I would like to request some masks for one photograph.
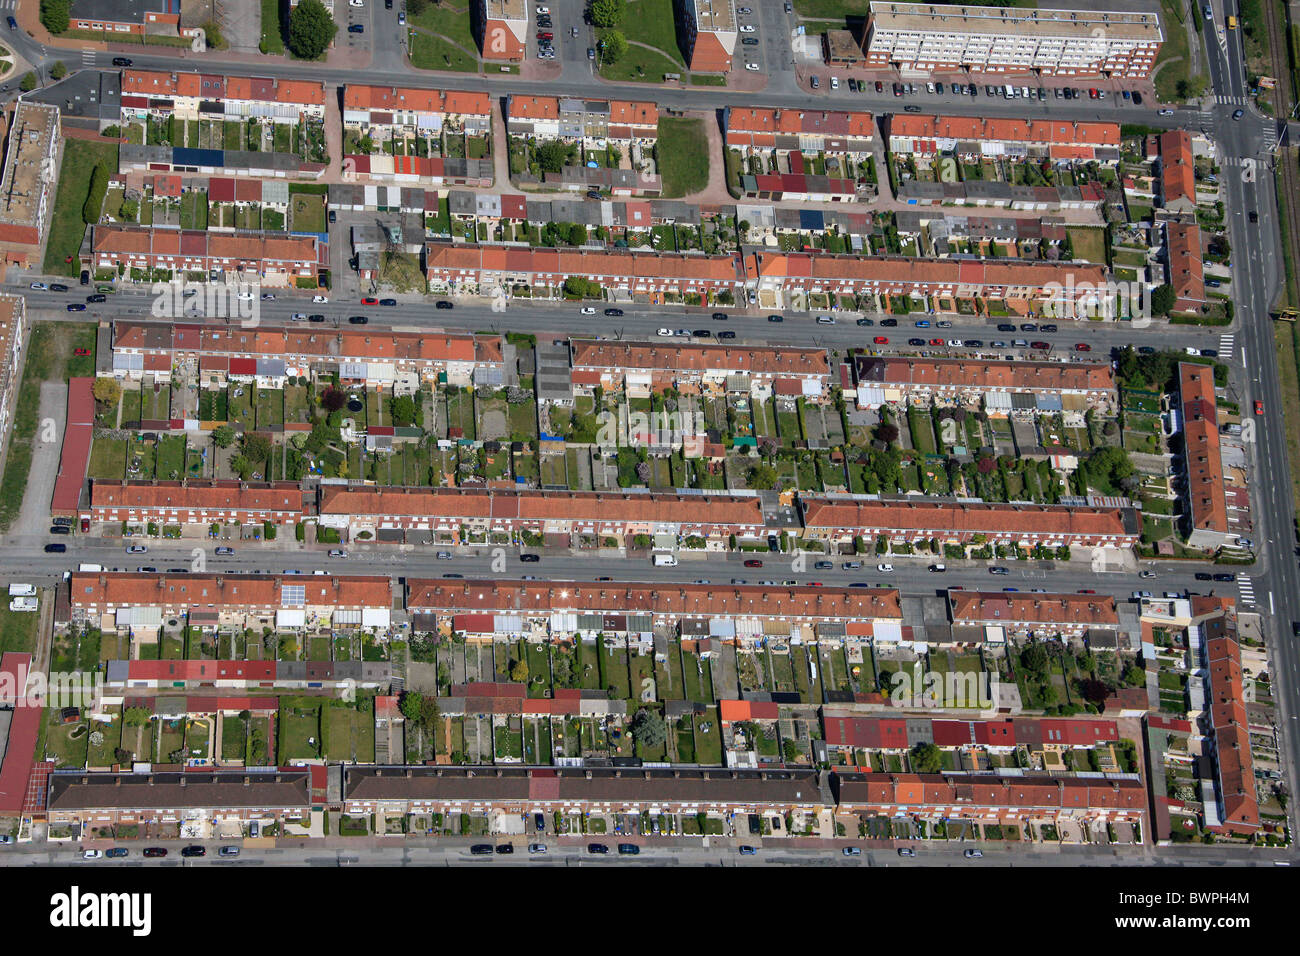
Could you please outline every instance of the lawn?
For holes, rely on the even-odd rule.
[[[478,61],[456,45],[441,38],[410,29],[409,34],[410,61],[412,65],[418,69],[465,72],[478,72]]]
[[[1097,264],[1105,264],[1105,230],[1091,227],[1071,227],[1066,229],[1073,249],[1074,258]]]
[[[33,654],[38,633],[40,617],[40,612],[14,612],[5,607],[0,607],[0,653],[15,652]]]
[[[264,54],[273,55],[284,55],[284,48],[280,25],[279,4],[278,0],[261,0],[261,22],[262,32],[260,49]]]
[[[48,274],[74,276],[78,275],[79,265],[76,257],[84,237],[86,226],[82,219],[82,210],[88,196],[93,171],[97,164],[104,164],[109,174],[115,174],[118,168],[118,148],[116,144],[91,142],[77,139],[67,139],[65,146],[44,264],[44,272]],[[72,262],[64,261],[71,256]]]
[[[308,195],[294,195],[291,200],[292,218],[292,230],[299,232],[309,232],[322,233],[326,231],[326,211],[323,197]]]
[[[1154,81],[1157,98],[1162,102],[1173,102],[1180,101],[1179,83],[1189,79],[1189,50],[1185,24],[1188,8],[1181,0],[1161,0],[1161,21],[1164,28],[1164,40],[1154,66]]]
[[[698,119],[662,118],[659,124],[659,137],[656,154],[663,183],[663,197],[681,197],[699,192],[707,186],[709,167],[708,143],[703,121]]]

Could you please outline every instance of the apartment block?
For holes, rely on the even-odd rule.
[[[868,69],[898,69],[905,73],[958,72],[1017,75],[1146,77],[1151,71],[1164,38],[1156,13],[997,7],[970,7],[872,0],[864,44]]]
[[[525,57],[529,38],[529,6],[526,0],[481,0],[478,6],[480,52],[485,60],[520,63]]]
[[[692,71],[711,72],[725,72],[730,71],[739,33],[734,0],[674,0],[679,31],[685,45],[687,65]]]
[[[26,265],[29,258],[38,254],[48,230],[52,197],[60,173],[63,141],[58,107],[19,100],[10,118],[3,174],[0,184],[0,247],[6,264]]]

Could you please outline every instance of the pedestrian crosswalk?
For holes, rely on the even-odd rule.
[[[1253,605],[1256,603],[1251,579],[1245,575],[1238,575],[1237,581],[1241,603]]]
[[[1265,124],[1263,138],[1264,148],[1269,151],[1273,150],[1277,147],[1279,139],[1277,123],[1270,121]]]
[[[1227,105],[1239,107],[1245,106],[1248,99],[1244,96],[1233,96],[1218,94],[1215,98],[1216,102],[1221,105]]]
[[[1219,346],[1219,352],[1220,356],[1230,358],[1232,354],[1234,346],[1234,333],[1224,333],[1220,335]]]
[[[17,0],[0,0],[0,10],[16,10],[17,6]]]
[[[1253,169],[1262,165],[1261,161],[1253,157],[1242,157],[1228,156],[1223,158],[1222,165],[1232,167],[1237,167],[1249,169]]]
[[[83,48],[81,51],[81,57],[83,66],[89,67],[94,65],[95,61],[95,51],[90,48]]]

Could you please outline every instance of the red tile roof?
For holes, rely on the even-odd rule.
[[[327,575],[173,574],[94,572],[73,572],[70,587],[72,606],[98,609],[128,607],[184,607],[230,609],[248,608],[315,607],[346,609],[378,608],[392,609],[392,579],[386,576]],[[283,603],[284,589],[290,585],[304,588],[304,604]]]
[[[993,118],[941,115],[925,116],[894,113],[888,118],[888,136],[918,139],[947,139],[1034,144],[1049,146],[1074,146],[1078,145],[1118,147],[1121,141],[1120,128],[1116,123],[1055,120]]]
[[[967,503],[944,500],[862,500],[803,497],[805,527],[811,530],[836,530],[881,529],[943,537],[980,533],[988,535],[1112,536],[1118,539],[1135,536],[1135,532],[1127,530],[1121,509],[1052,506]]]
[[[1187,495],[1193,528],[1224,534],[1228,532],[1227,509],[1217,416],[1217,402],[1214,384],[1214,370],[1209,366],[1191,363],[1179,363],[1179,386],[1183,423],[1186,466],[1188,470],[1188,486]]]

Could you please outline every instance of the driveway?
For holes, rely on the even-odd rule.
[[[58,472],[61,448],[61,439],[66,421],[67,384],[62,382],[46,382],[41,385],[38,429],[34,441],[33,455],[22,506],[18,519],[13,528],[14,533],[20,535],[43,535],[50,524],[50,498]],[[43,442],[42,438],[50,421],[54,423],[55,440]]]
[[[258,53],[261,36],[261,14],[262,6],[259,0],[216,0],[216,17],[226,40],[232,51],[242,53]]]

